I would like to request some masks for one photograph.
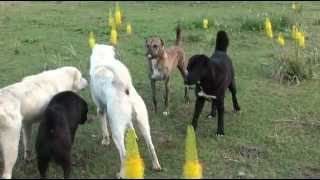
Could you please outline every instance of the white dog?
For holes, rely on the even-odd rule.
[[[136,91],[132,83],[131,77],[127,67],[115,58],[114,48],[112,46],[95,44],[90,59],[90,72],[91,80],[90,85],[92,98],[97,107],[97,114],[101,121],[103,136],[102,144],[108,145],[110,143],[107,125],[107,116],[111,128],[112,138],[120,154],[121,168],[118,177],[123,178],[124,176],[124,168],[125,148],[124,143],[125,133],[127,128],[133,128],[132,117],[134,114],[139,129],[143,135],[148,147],[150,153],[152,157],[153,168],[156,170],[161,170],[151,137],[147,108],[142,98]]]
[[[22,81],[6,87],[0,90],[0,140],[4,163],[3,178],[8,179],[12,177],[12,171],[18,155],[18,150],[21,128],[23,129],[24,157],[27,160],[31,158],[31,142],[32,124],[40,120],[42,114],[52,97],[56,94],[63,91],[70,90],[76,92],[86,87],[88,83],[82,76],[80,71],[74,67],[65,67],[54,70],[45,71],[39,74],[25,77]]]

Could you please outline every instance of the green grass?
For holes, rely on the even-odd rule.
[[[231,113],[232,107],[230,93],[226,93],[225,134],[223,138],[215,137],[217,119],[205,119],[210,107],[207,103],[199,121],[199,127],[197,133],[198,152],[203,168],[204,178],[303,178],[320,176],[320,146],[319,142],[320,132],[320,96],[319,92],[320,82],[316,80],[304,81],[298,86],[281,85],[264,73],[261,64],[272,61],[276,48],[262,31],[242,31],[240,17],[255,16],[259,13],[272,14],[272,17],[284,17],[291,9],[291,4],[287,2],[206,2],[202,3],[182,2],[119,2],[126,18],[124,22],[130,20],[133,30],[132,36],[125,35],[123,26],[117,51],[121,61],[127,65],[132,75],[134,85],[145,101],[148,107],[153,140],[163,171],[153,173],[147,148],[141,137],[139,143],[139,148],[146,165],[145,178],[181,178],[184,160],[184,145],[187,125],[191,122],[194,109],[194,96],[191,92],[192,101],[190,105],[185,105],[183,97],[184,87],[179,72],[175,71],[172,76],[170,105],[171,113],[168,117],[164,117],[161,112],[157,114],[153,113],[150,84],[147,76],[148,72],[144,46],[145,39],[152,35],[158,35],[163,39],[167,47],[175,42],[175,27],[178,22],[182,22],[187,26],[205,17],[216,24],[207,31],[197,28],[183,29],[184,46],[187,56],[199,53],[211,54],[214,47],[215,33],[222,28],[228,31],[230,38],[229,52],[236,70],[239,103],[242,109],[240,114]],[[106,27],[108,9],[115,4],[109,2],[14,2],[10,3],[0,3],[0,72],[0,88],[21,80],[26,75],[38,73],[47,68],[54,68],[66,65],[73,65],[79,67],[85,76],[88,76],[90,50],[87,43],[88,32],[92,31],[96,34],[98,43],[107,43],[109,31]],[[98,121],[79,127],[73,148],[73,157],[77,163],[73,168],[71,178],[114,178],[119,169],[120,162],[117,151],[113,143],[107,147],[102,147],[100,143],[101,133]],[[302,20],[313,40],[319,38],[320,27],[314,23],[314,17],[319,12],[320,4],[316,2],[303,2]],[[28,165],[22,159],[21,143],[19,157],[13,172],[14,178],[39,178],[35,160]],[[95,115],[95,107],[90,97],[88,88],[81,93],[90,105],[90,115]],[[51,166],[49,178],[62,178],[62,171],[56,166]],[[164,91],[162,82],[157,91],[160,111],[164,108],[162,98]],[[1,171],[3,160],[1,156]]]

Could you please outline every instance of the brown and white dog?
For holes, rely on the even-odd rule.
[[[155,81],[165,81],[165,110],[163,113],[166,117],[169,113],[169,105],[168,107],[169,99],[169,88],[170,76],[173,71],[177,66],[182,76],[183,80],[185,80],[187,75],[187,70],[186,68],[187,64],[185,56],[185,52],[181,46],[181,30],[179,25],[176,30],[176,42],[174,46],[170,48],[165,48],[163,40],[159,37],[149,37],[146,41],[146,45],[147,53],[146,55],[148,59],[150,71],[149,77],[151,81],[151,85],[152,91],[153,101],[155,112],[157,112],[156,90],[156,86]],[[189,101],[189,95],[188,97],[187,87],[185,87],[185,102],[188,103]]]

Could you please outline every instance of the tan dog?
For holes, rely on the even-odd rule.
[[[185,80],[187,75],[187,68],[186,70],[187,63],[185,59],[185,54],[183,49],[181,46],[181,30],[179,25],[176,30],[176,44],[172,47],[167,49],[164,47],[164,43],[162,39],[158,37],[149,37],[146,41],[147,56],[149,64],[150,69],[150,73],[149,75],[151,82],[153,101],[155,112],[157,112],[156,89],[155,82],[161,80],[165,81],[165,110],[163,113],[165,116],[169,114],[169,109],[168,105],[169,99],[169,89],[170,75],[177,66],[182,76],[183,80]],[[189,102],[189,98],[188,94],[187,87],[185,87],[185,102],[187,103]]]

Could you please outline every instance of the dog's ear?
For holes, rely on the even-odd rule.
[[[164,46],[164,42],[160,37],[161,44],[162,48]]]

